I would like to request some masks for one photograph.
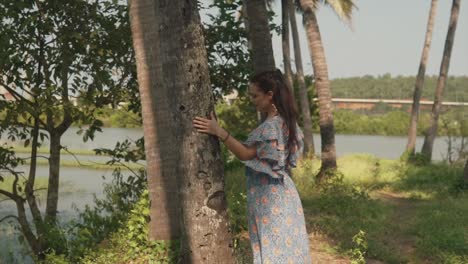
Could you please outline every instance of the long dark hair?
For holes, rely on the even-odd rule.
[[[286,81],[281,71],[278,69],[274,71],[265,71],[257,74],[253,76],[250,80],[251,83],[256,85],[259,89],[265,93],[272,91],[273,93],[273,102],[277,109],[280,115],[284,120],[288,128],[289,132],[288,140],[287,145],[288,150],[291,150],[292,147],[297,144],[296,124],[297,118],[297,112],[291,90]]]

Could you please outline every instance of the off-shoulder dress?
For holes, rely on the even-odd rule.
[[[296,188],[291,178],[290,169],[296,166],[297,159],[302,154],[303,144],[303,133],[297,125],[297,138],[298,144],[289,151],[286,146],[288,141],[289,131],[286,124],[281,116],[277,115],[266,120],[250,133],[244,144],[249,146],[256,145],[257,149],[257,155],[254,159],[245,161],[247,181],[247,203],[249,232],[254,260],[254,264],[262,264],[273,263],[284,264],[288,263],[301,264],[311,263],[311,258],[309,250],[309,243],[301,201]]]

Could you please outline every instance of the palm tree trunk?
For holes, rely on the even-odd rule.
[[[224,174],[219,143],[216,138],[197,134],[193,128],[192,123],[193,117],[201,115],[208,116],[210,112],[214,110],[214,100],[211,88],[203,29],[197,7],[197,0],[178,1],[168,5],[156,7],[156,11],[160,18],[158,25],[160,29],[161,66],[163,71],[161,87],[167,96],[173,122],[172,132],[176,139],[171,147],[178,150],[179,157],[177,171],[179,178],[180,195],[184,233],[182,259],[188,263],[234,263],[227,211],[227,203],[224,191]]]
[[[299,99],[303,123],[304,135],[304,154],[313,155],[315,154],[313,138],[312,125],[310,106],[304,77],[301,51],[295,13],[293,2],[291,3],[289,10],[292,34],[293,38],[296,72],[296,78],[298,85]]]
[[[460,5],[460,0],[453,0],[450,19],[449,27],[444,48],[444,52],[439,75],[437,85],[434,102],[431,115],[431,123],[429,128],[426,133],[422,149],[422,154],[427,157],[430,162],[432,156],[433,146],[436,135],[437,135],[438,121],[440,113],[443,96],[443,93],[445,88],[450,61],[453,44],[458,20]]]
[[[289,22],[289,18],[290,0],[282,0],[282,45],[283,55],[284,71],[287,83],[293,95],[294,95],[294,89],[293,82],[291,64],[290,49],[290,45]]]
[[[253,53],[253,46],[254,48],[253,41],[251,35],[250,29],[251,29],[248,17],[247,8],[247,0],[242,0],[243,6],[242,5],[243,20],[246,30],[247,37],[248,43],[248,48],[251,53]],[[258,110],[257,112],[257,122],[260,123],[262,122],[262,115]],[[254,62],[254,70],[260,68],[260,66],[256,66]]]
[[[302,0],[300,1],[303,11],[304,21],[309,44],[315,79],[315,85],[317,90],[319,106],[319,122],[322,146],[321,153],[321,159],[322,163],[321,168],[317,176],[319,182],[337,168],[336,160],[335,137],[335,133],[332,110],[331,94],[330,83],[328,77],[328,73],[325,55],[318,24],[313,7],[313,1],[309,0]]]
[[[430,9],[430,13],[427,25],[427,28],[423,50],[415,86],[413,97],[413,101],[412,110],[409,127],[408,134],[408,140],[406,150],[407,154],[413,155],[415,151],[415,147],[417,132],[417,125],[419,116],[419,112],[420,100],[422,92],[424,85],[425,74],[428,57],[432,38],[432,33],[436,14],[437,4],[437,0],[432,0]]]
[[[140,97],[142,109],[143,129],[145,144],[145,151],[147,163],[147,176],[151,203],[150,212],[149,235],[152,240],[168,240],[180,238],[180,206],[176,175],[177,157],[175,152],[163,147],[172,139],[168,101],[164,92],[159,85],[162,80],[162,70],[158,60],[160,56],[158,40],[160,38],[157,23],[158,16],[155,12],[154,0],[131,0],[129,4],[129,10],[133,43],[136,61]]]
[[[182,213],[180,219],[170,219],[181,224],[182,232],[181,263],[234,263],[224,189],[224,175],[219,143],[216,138],[197,134],[192,127],[192,117],[202,115],[207,116],[214,108],[214,100],[210,86],[207,57],[203,32],[197,8],[197,1],[173,1],[170,5],[156,0],[155,5],[146,8],[153,9],[147,13],[139,13],[133,10],[132,27],[135,40],[142,39],[135,44],[137,59],[138,80],[152,77],[146,68],[151,68],[156,76],[139,85],[146,94],[142,94],[142,102],[145,95],[152,99],[144,102],[152,106],[145,109],[153,110],[152,114],[144,113],[144,118],[150,118],[149,123],[153,125],[145,132],[145,136],[155,136],[158,148],[152,150],[158,154],[157,161],[165,178],[179,183],[172,190],[179,190],[179,203]],[[154,34],[155,39],[145,38],[142,32],[150,32]],[[137,22],[152,16],[138,29]],[[138,12],[145,12],[144,8]],[[146,2],[134,0],[133,2]]]
[[[242,15],[242,20],[244,23],[245,28],[247,37],[248,45],[248,50],[252,50],[253,48],[252,40],[250,37],[250,29],[248,17],[247,12],[247,0],[242,0],[242,7],[241,11]]]
[[[247,12],[248,26],[248,36],[252,45],[252,54],[254,73],[257,73],[276,69],[273,53],[270,31],[268,22],[268,18],[265,0],[247,0],[245,3]]]

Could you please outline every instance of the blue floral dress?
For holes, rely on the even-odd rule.
[[[290,168],[295,167],[298,156],[302,153],[303,145],[303,133],[297,126],[298,145],[289,152],[286,148],[289,131],[285,122],[279,115],[265,121],[251,133],[244,144],[249,146],[257,145],[257,158],[244,162],[246,166],[247,186],[247,198],[249,233],[254,260],[254,264],[266,264],[270,263],[285,264],[292,264],[311,263],[311,257],[309,251],[309,242],[306,230],[302,204],[295,186],[290,177]]]

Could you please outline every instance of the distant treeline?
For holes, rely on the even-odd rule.
[[[392,77],[389,73],[378,77],[370,76],[344,78],[340,78],[331,80],[332,96],[335,98],[364,98],[387,99],[412,99],[416,76],[396,76]],[[456,77],[450,76],[447,81],[447,85],[444,94],[444,101],[468,102],[468,76],[458,76]],[[438,76],[426,76],[422,99],[433,100]]]

